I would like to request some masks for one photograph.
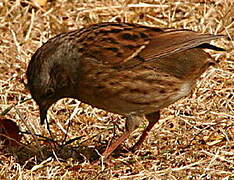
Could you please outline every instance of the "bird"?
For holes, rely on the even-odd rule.
[[[149,132],[160,119],[160,110],[174,103],[178,100],[189,95],[195,87],[196,82],[205,71],[211,66],[216,64],[215,60],[203,49],[209,49],[217,51],[224,51],[224,49],[210,44],[210,41],[225,37],[221,35],[205,34],[185,29],[161,28],[137,24],[114,22],[104,22],[102,23],[88,25],[80,29],[59,34],[50,39],[39,48],[36,51],[32,56],[26,72],[27,80],[27,85],[32,97],[39,107],[41,125],[45,122],[48,109],[57,101],[63,98],[73,98],[97,108],[121,115],[126,118],[125,130],[121,136],[114,142],[108,146],[101,155],[106,158],[129,137],[133,131],[137,129],[144,118],[148,120],[148,125],[144,130],[138,141],[130,148],[133,152],[139,149]]]

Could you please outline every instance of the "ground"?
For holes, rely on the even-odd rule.
[[[0,179],[141,179],[234,179],[234,40],[234,0],[181,0],[176,2],[172,0],[147,0],[143,1],[137,0],[101,0],[97,1],[91,0],[63,0],[41,1],[41,6],[29,0],[1,0],[0,5],[0,111],[2,121],[8,119],[13,121],[12,128],[6,127],[17,134],[16,130],[19,126],[22,136],[21,142],[11,145],[2,143],[0,147]],[[47,128],[39,124],[39,112],[37,106],[24,86],[26,82],[25,74],[30,58],[37,48],[49,39],[59,33],[77,29],[89,24],[113,21],[137,23],[152,26],[189,29],[204,33],[219,34],[228,36],[211,43],[215,45],[224,48],[225,52],[209,51],[211,55],[218,64],[204,73],[197,84],[196,89],[191,95],[162,110],[162,115],[161,119],[151,132],[140,150],[133,154],[127,151],[139,136],[146,124],[142,125],[123,145],[121,151],[115,153],[109,159],[93,162],[99,152],[111,141],[121,135],[124,130],[124,118],[89,106],[73,99],[62,99],[50,108],[48,116],[52,136],[49,134]]]

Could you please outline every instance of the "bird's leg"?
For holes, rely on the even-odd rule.
[[[106,158],[121,144],[122,144],[123,141],[128,138],[133,131],[137,128],[138,128],[139,125],[142,119],[142,117],[138,116],[133,116],[131,115],[127,117],[126,122],[126,132],[113,143],[108,147],[106,149],[103,153],[102,156],[104,156],[104,158]]]
[[[131,149],[132,153],[133,152],[140,148],[141,145],[147,136],[149,132],[158,121],[159,121],[160,117],[160,111],[156,111],[158,112],[155,112],[148,114],[145,116],[146,118],[149,122],[148,126],[145,129],[142,134],[140,138],[136,143]]]

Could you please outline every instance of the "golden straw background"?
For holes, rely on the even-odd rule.
[[[234,178],[234,40],[234,0],[182,0],[178,1],[170,0],[127,0],[64,0],[38,1],[40,4],[26,0],[0,0],[0,112],[3,117],[10,119],[17,123],[21,130],[41,135],[42,137],[24,134],[21,146],[14,148],[0,146],[0,179],[149,179],[229,179]],[[213,58],[220,63],[203,74],[195,90],[191,96],[183,99],[163,110],[161,119],[138,152],[134,154],[128,153],[114,156],[102,163],[89,163],[93,155],[88,149],[99,147],[103,148],[112,140],[122,133],[124,129],[124,119],[119,116],[94,108],[73,99],[62,99],[49,109],[48,115],[54,140],[61,145],[67,132],[66,141],[78,137],[74,142],[61,149],[43,137],[51,138],[46,128],[39,125],[39,109],[33,100],[21,101],[30,98],[30,94],[25,88],[23,82],[26,82],[25,73],[32,54],[45,42],[50,38],[62,32],[70,31],[89,24],[114,21],[136,23],[152,26],[189,29],[204,33],[221,34],[228,36],[212,43],[227,50],[223,52],[209,51]],[[123,149],[130,147],[139,136],[146,124],[142,125],[123,145]]]

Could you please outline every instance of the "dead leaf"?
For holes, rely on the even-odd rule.
[[[20,141],[22,137],[22,134],[21,136],[19,128],[15,122],[9,119],[3,118],[5,117],[0,117],[0,141],[3,141],[3,144],[6,146],[18,146]]]

